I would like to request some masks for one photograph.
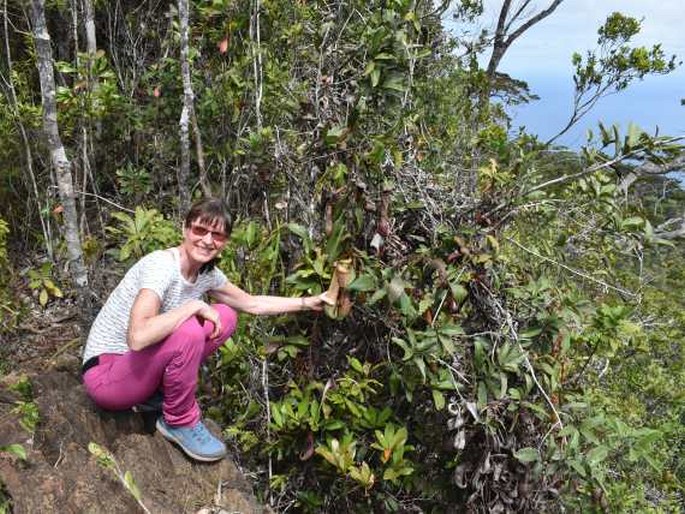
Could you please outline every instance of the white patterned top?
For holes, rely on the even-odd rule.
[[[209,271],[200,274],[193,283],[182,277],[180,266],[180,257],[177,247],[164,250],[155,251],[145,256],[132,266],[111,294],[92,325],[85,347],[83,357],[84,362],[92,357],[105,353],[121,354],[128,351],[127,336],[130,314],[135,299],[141,289],[145,288],[154,291],[161,300],[160,313],[169,311],[191,300],[200,299],[209,291],[217,289],[226,283],[227,279],[223,272],[216,267]]]

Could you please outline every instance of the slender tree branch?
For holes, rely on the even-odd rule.
[[[586,168],[579,172],[558,177],[532,187],[521,194],[521,196],[525,196],[533,192],[547,188],[551,186],[568,182],[591,174],[614,165],[632,157],[638,152],[636,150],[619,156],[613,159]]]
[[[631,298],[636,298],[640,296],[637,293],[609,284],[559,262],[544,256],[522,245],[513,239],[506,237],[506,240],[526,252],[540,259],[555,265],[575,275],[608,289],[612,290]]]

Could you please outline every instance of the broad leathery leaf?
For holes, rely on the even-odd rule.
[[[399,476],[407,476],[413,473],[414,469],[410,467],[403,467],[399,468],[391,467],[384,472],[383,479],[392,481],[396,480]]]
[[[396,337],[392,337],[392,341],[403,349],[405,353],[402,359],[404,361],[408,361],[414,354],[413,350],[407,342],[402,339]]]
[[[422,357],[416,356],[413,360],[419,369],[421,373],[423,380],[424,384],[426,380],[426,365]]]
[[[293,233],[299,237],[304,241],[309,241],[309,236],[306,228],[301,225],[294,223],[288,223],[287,228]]]
[[[394,73],[384,81],[382,88],[395,91],[402,93],[406,91],[406,85],[404,80],[402,76],[398,74]]]
[[[348,361],[351,367],[356,371],[360,373],[364,372],[361,362],[357,359],[353,357],[348,357]]]
[[[465,334],[464,330],[461,326],[453,324],[447,324],[439,329],[439,332],[444,335],[452,337]]]
[[[374,292],[370,299],[366,302],[368,306],[373,305],[385,297],[387,293],[385,287]]]
[[[436,410],[440,411],[441,409],[442,411],[445,406],[445,398],[443,394],[439,391],[435,389],[432,390],[432,395]]]
[[[343,126],[335,126],[330,128],[326,131],[325,140],[326,144],[334,144],[338,142],[343,139],[343,138],[347,132],[347,128]]]
[[[587,476],[587,473],[581,462],[575,459],[568,461],[569,465],[577,472],[578,472],[580,476],[585,477]]]
[[[348,285],[347,289],[353,291],[357,291],[364,292],[371,291],[376,289],[376,280],[374,276],[370,274],[362,274],[356,278],[353,282]]]
[[[347,425],[345,423],[339,420],[331,420],[324,424],[324,429],[328,431],[338,430],[343,428]]]
[[[279,427],[283,427],[283,417],[277,404],[272,404],[271,407],[271,414],[273,422]]]
[[[395,55],[386,52],[382,52],[374,56],[374,60],[396,61],[397,59]]]
[[[400,297],[400,311],[405,317],[409,318],[413,318],[417,316],[417,312],[413,305],[409,296],[404,292]]]
[[[644,227],[645,220],[641,217],[633,216],[635,217],[630,217],[623,220],[622,219],[621,226],[622,229],[636,229]]]
[[[538,461],[540,457],[538,450],[534,448],[530,447],[526,447],[518,450],[514,453],[514,457],[520,462],[524,463],[528,463]]]
[[[371,84],[373,88],[377,87],[380,80],[380,78],[381,70],[377,67],[371,71]]]
[[[589,464],[593,467],[606,459],[608,455],[608,448],[600,445],[594,448],[588,452],[587,456],[587,460]]]

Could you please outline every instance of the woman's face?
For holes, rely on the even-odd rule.
[[[222,222],[218,220],[212,222],[193,220],[190,225],[183,230],[184,238],[182,245],[185,247],[187,255],[193,260],[199,263],[203,264],[212,260],[218,255],[226,244],[228,236],[224,230],[224,226]]]

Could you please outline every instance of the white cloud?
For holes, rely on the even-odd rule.
[[[662,0],[658,3],[641,0],[565,0],[553,14],[537,24],[515,41],[503,59],[500,67],[502,71],[518,74],[525,73],[571,73],[571,54],[576,51],[582,53],[595,47],[597,38],[597,30],[611,12],[618,11],[643,20],[641,32],[633,43],[650,46],[659,42],[669,55],[674,53],[685,60],[685,18],[682,0]],[[494,31],[501,0],[485,0],[486,11],[481,21],[481,26]],[[536,2],[532,5],[531,15],[547,7],[550,0]]]

